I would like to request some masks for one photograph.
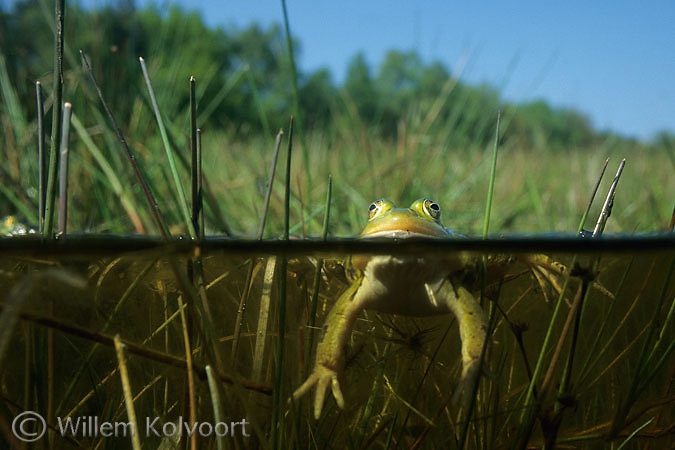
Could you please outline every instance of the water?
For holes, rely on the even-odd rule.
[[[39,412],[53,428],[33,448],[58,448],[74,441],[87,448],[107,442],[112,448],[130,448],[124,426],[107,436],[107,427],[130,422],[122,381],[129,383],[136,419],[133,426],[145,448],[157,448],[162,442],[195,436],[199,448],[214,448],[218,434],[226,448],[242,447],[375,448],[387,447],[456,448],[464,438],[471,448],[543,446],[545,442],[576,448],[596,448],[627,441],[625,448],[668,448],[675,443],[673,382],[675,374],[675,239],[672,234],[634,239],[514,238],[496,241],[406,242],[252,242],[213,240],[197,248],[184,241],[168,244],[145,238],[68,237],[68,241],[44,244],[34,237],[0,240],[2,307],[0,314],[0,382],[3,422],[10,424],[23,411]],[[318,422],[312,416],[313,393],[294,404],[288,399],[310,372],[320,332],[329,309],[348,285],[342,260],[352,253],[411,255],[469,261],[462,279],[493,320],[484,369],[469,421],[450,401],[461,372],[460,339],[453,316],[414,318],[365,311],[358,319],[347,350],[344,392],[347,405],[342,412],[329,394]],[[522,263],[543,253],[569,266],[574,276],[555,275],[564,295]],[[516,262],[492,271],[485,282],[481,270],[484,255],[493,263],[508,256]],[[208,387],[207,366],[213,369],[213,387]],[[70,416],[71,428],[58,427]],[[115,351],[115,336],[125,345]],[[4,431],[0,439],[13,439]]]

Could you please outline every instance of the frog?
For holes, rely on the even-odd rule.
[[[567,266],[544,254],[493,255],[484,260],[478,255],[454,251],[452,255],[352,255],[345,263],[345,273],[350,284],[328,312],[317,347],[313,371],[290,397],[295,403],[315,388],[313,415],[319,420],[329,387],[338,406],[344,410],[345,356],[348,342],[356,320],[364,310],[416,317],[452,314],[456,318],[461,344],[462,370],[450,402],[460,411],[466,411],[475,393],[489,341],[487,315],[474,294],[480,284],[479,272],[485,267],[487,284],[502,281],[512,266],[519,262],[531,272],[545,296],[548,287],[559,294],[563,293],[563,279],[571,275]],[[399,207],[391,200],[383,198],[371,203],[368,209],[368,221],[357,239],[391,239],[395,240],[418,239],[463,239],[464,235],[444,226],[441,220],[441,207],[436,201],[426,198],[417,199],[408,207]],[[594,281],[593,286],[611,298],[612,294]]]
[[[342,386],[344,382],[345,350],[356,320],[364,310],[409,316],[431,316],[441,314],[453,314],[457,320],[461,344],[462,370],[459,384],[453,396],[453,402],[467,405],[480,372],[482,354],[487,336],[488,324],[485,312],[468,287],[462,284],[461,275],[469,263],[462,254],[451,256],[429,256],[355,255],[349,258],[345,265],[346,274],[351,283],[329,311],[321,332],[313,371],[304,383],[291,396],[295,402],[315,387],[314,416],[319,419],[329,386],[338,406],[343,410],[345,403]],[[428,198],[417,199],[407,208],[397,207],[393,201],[384,198],[372,202],[368,209],[368,221],[358,239],[455,239],[463,236],[442,225],[440,204]]]

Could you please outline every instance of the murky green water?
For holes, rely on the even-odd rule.
[[[540,448],[548,441],[562,448],[601,448],[626,442],[625,448],[671,448],[675,440],[675,272],[675,237],[668,235],[637,240],[579,241],[575,239],[476,241],[398,245],[346,241],[326,243],[292,242],[251,243],[212,241],[199,248],[183,243],[165,245],[145,239],[88,239],[45,245],[31,239],[1,241],[3,256],[0,266],[0,428],[2,441],[21,443],[12,429],[22,411],[37,411],[48,423],[48,431],[31,448],[130,448],[132,438],[119,428],[111,436],[107,427],[131,422],[144,448],[157,448],[183,430],[183,439],[195,434],[197,448],[217,448],[217,434],[224,448],[456,448],[463,439],[468,448]],[[344,390],[347,406],[342,412],[330,397],[318,422],[312,416],[310,397],[292,405],[288,398],[310,372],[320,329],[332,304],[348,285],[341,260],[355,252],[423,255],[427,259],[463,254],[478,264],[468,269],[467,286],[493,319],[483,374],[469,420],[449,403],[461,372],[460,341],[454,317],[413,318],[367,312],[358,319],[348,348]],[[574,276],[557,276],[563,296],[517,261],[484,283],[479,266],[483,255],[509,254],[521,260],[542,252],[569,266]],[[40,432],[40,422],[24,423],[27,434]],[[125,402],[123,383],[128,381],[130,400]],[[212,387],[208,384],[207,365],[212,371]],[[116,353],[115,336],[123,344]],[[132,403],[136,421],[129,419]]]

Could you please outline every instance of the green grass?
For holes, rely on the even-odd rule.
[[[318,333],[328,311],[345,286],[342,254],[240,254],[207,249],[190,255],[170,249],[133,253],[8,253],[0,264],[0,330],[0,426],[23,410],[38,410],[54,427],[56,417],[93,415],[110,420],[130,421],[159,416],[163,423],[183,418],[204,422],[248,420],[250,437],[184,439],[181,448],[461,448],[526,448],[553,442],[578,448],[644,448],[672,443],[673,402],[672,379],[675,295],[672,252],[631,255],[556,255],[567,264],[575,261],[599,274],[599,280],[617,297],[612,300],[576,276],[559,280],[567,287],[562,295],[542,291],[535,279],[516,264],[509,274],[521,275],[497,288],[476,282],[474,293],[492,313],[493,332],[486,353],[486,375],[481,379],[469,421],[448,404],[460,370],[456,326],[449,317],[415,319],[366,313],[358,320],[348,356],[345,412],[329,400],[319,421],[313,421],[307,398],[293,405],[286,400],[311,368]],[[148,93],[127,85],[124,92],[101,92],[103,99],[125,98],[132,114],[122,119],[101,102],[86,69],[67,71],[65,93],[77,93],[70,144],[68,233],[89,232],[197,236],[197,223],[184,190],[192,182],[202,193],[206,234],[259,238],[355,236],[365,223],[368,203],[385,196],[404,206],[425,195],[441,203],[445,225],[469,235],[534,232],[575,232],[606,158],[611,170],[623,158],[628,159],[605,233],[641,233],[665,230],[671,218],[674,187],[672,146],[628,148],[611,140],[592,148],[523,148],[508,133],[517,111],[504,111],[494,145],[456,145],[468,133],[459,115],[479,117],[488,143],[497,125],[497,111],[457,109],[448,124],[439,122],[439,112],[456,87],[452,78],[432,105],[416,105],[401,119],[397,137],[384,139],[350,107],[334,117],[331,126],[316,128],[303,122],[292,132],[285,123],[269,123],[253,77],[244,67],[230,82],[249,82],[264,131],[244,138],[218,129],[204,129],[198,142],[196,128],[231,85],[225,85],[214,99],[200,98],[200,82],[172,82],[186,60],[169,63],[145,54]],[[6,162],[0,171],[3,213],[38,224],[37,118],[20,109],[13,83],[0,57],[0,133]],[[65,440],[52,431],[34,447],[160,448],[162,438],[152,436],[136,441],[90,437]],[[172,101],[175,90],[189,90],[196,104],[182,112]],[[289,149],[285,175],[276,183],[274,165],[282,145]],[[194,182],[192,161],[202,159],[203,185]],[[49,114],[58,88],[44,94]],[[588,217],[597,218],[602,201],[596,200]],[[302,119],[294,75],[296,119]],[[603,198],[612,179],[601,182],[598,197]],[[275,143],[269,131],[284,128]],[[3,425],[0,440],[13,441]],[[57,77],[40,79],[45,88]],[[187,154],[199,146],[201,157]],[[78,60],[65,49],[66,60]]]
[[[329,174],[334,178],[333,216],[328,233],[333,236],[353,236],[363,226],[366,206],[375,198],[388,197],[403,205],[427,195],[443,205],[445,225],[467,234],[480,235],[484,227],[484,206],[491,173],[492,145],[458,144],[468,132],[460,119],[441,122],[439,111],[443,104],[455,102],[453,78],[433,104],[415,104],[401,119],[396,138],[379,138],[374,125],[363,122],[354,108],[339,109],[329,126],[317,128],[303,122],[297,127],[291,186],[291,229],[295,235],[318,236],[322,228],[321,208]],[[149,207],[139,184],[139,176],[127,159],[111,121],[104,113],[91,81],[85,70],[71,69],[65,73],[66,91],[73,106],[75,137],[71,138],[71,167],[70,206],[68,229],[72,232],[161,233],[158,219],[167,223],[175,232],[192,233],[184,187],[189,185],[189,149],[192,144],[191,111],[187,104],[181,111],[172,101],[175,92],[189,93],[188,79],[164,76],[179,71],[174,65],[189,64],[183,57],[171,62],[145,55],[147,78],[152,80],[152,97],[139,88],[144,79],[140,66],[136,67],[138,86],[121,86],[125,92],[102,92],[106,100],[123,98],[131,115],[115,119],[157,202],[161,218]],[[630,145],[610,138],[590,148],[576,147],[565,149],[525,148],[509,134],[519,110],[510,107],[503,111],[490,224],[491,233],[574,232],[605,158],[611,158],[610,168],[626,157],[627,165],[617,191],[615,208],[606,232],[651,232],[666,229],[672,214],[672,194],[675,190],[673,151],[669,141],[658,146]],[[202,129],[203,191],[206,233],[255,237],[263,214],[263,201],[274,145],[270,130],[287,129],[287,123],[269,123],[259,94],[255,96],[262,126],[259,134],[248,133],[246,138],[215,128]],[[20,109],[16,86],[0,63],[0,89],[5,104],[0,109],[0,131],[6,163],[0,172],[0,183],[6,198],[0,199],[0,214],[18,214],[22,220],[38,223],[37,118]],[[235,84],[248,83],[253,92],[258,92],[254,79],[236,72],[215,98],[203,98],[199,72],[195,88],[197,127],[211,118],[214,103]],[[479,117],[486,143],[491,141],[497,118],[497,110],[480,110],[473,104],[456,103],[455,116]],[[283,187],[274,185],[269,208],[269,222],[265,237],[279,237],[283,232]],[[46,95],[47,115],[51,114],[55,91],[47,89],[54,75],[40,80]],[[64,60],[79,61],[66,47]],[[108,61],[89,61],[95,70]],[[600,190],[602,196],[609,185],[607,180]],[[349,106],[351,98],[337,99]],[[597,216],[599,205],[590,215]]]

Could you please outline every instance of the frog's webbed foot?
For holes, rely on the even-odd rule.
[[[548,302],[546,285],[551,286],[556,294],[561,294],[563,290],[564,278],[570,276],[571,272],[566,265],[547,256],[542,254],[535,254],[521,257],[522,262],[527,265],[537,281],[542,290]],[[591,285],[594,289],[611,299],[615,298],[613,294],[608,290],[598,281],[593,281]]]
[[[355,297],[360,285],[357,281],[344,292],[329,312],[324,325],[320,342],[317,347],[315,365],[312,373],[307,379],[293,394],[293,400],[297,400],[316,386],[316,395],[314,403],[314,415],[317,420],[320,416],[327,390],[329,386],[340,408],[344,408],[344,399],[341,388],[343,384],[344,354],[347,343],[357,317],[363,309],[362,303]]]
[[[569,270],[567,266],[543,254],[535,254],[533,255],[526,255],[521,257],[521,261],[527,266],[539,285],[541,289],[546,301],[549,302],[547,286],[552,287],[556,294],[560,294],[563,290],[564,281],[560,279],[569,275]]]
[[[324,401],[326,392],[330,385],[332,392],[337,404],[341,409],[344,408],[344,399],[341,388],[341,380],[343,377],[342,370],[335,370],[318,363],[317,363],[312,374],[307,379],[293,394],[293,400],[296,401],[316,386],[316,394],[314,404],[314,416],[317,420],[320,416]]]

